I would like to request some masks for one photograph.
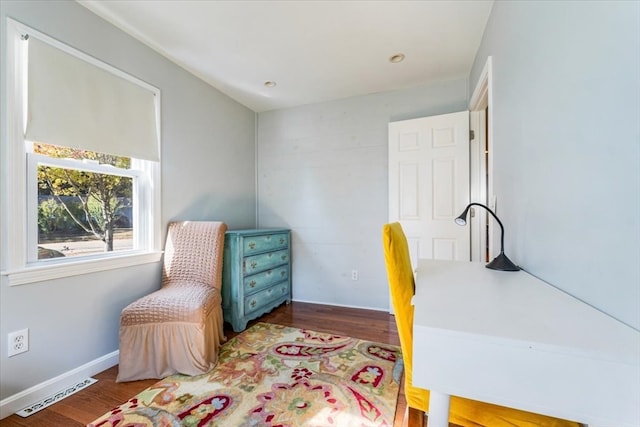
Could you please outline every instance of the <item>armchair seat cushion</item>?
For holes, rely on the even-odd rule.
[[[141,325],[162,322],[178,322],[203,323],[206,318],[216,306],[221,306],[221,298],[220,293],[216,288],[197,286],[173,286],[156,291],[133,302],[123,310],[121,317],[121,326]]]

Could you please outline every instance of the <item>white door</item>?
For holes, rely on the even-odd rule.
[[[389,222],[399,221],[407,237],[413,266],[415,271],[418,258],[453,260],[470,260],[470,231],[468,226],[458,226],[454,221],[469,202],[469,111],[389,123]]]

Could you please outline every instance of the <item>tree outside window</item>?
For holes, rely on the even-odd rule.
[[[133,222],[132,213],[133,177],[120,174],[130,169],[131,162],[130,158],[53,145],[33,143],[33,153],[53,159],[65,159],[66,163],[59,165],[54,161],[38,164],[37,173],[38,187],[38,259],[66,256],[88,255],[92,253],[131,249],[132,245]],[[100,172],[83,170],[82,164],[105,166]]]

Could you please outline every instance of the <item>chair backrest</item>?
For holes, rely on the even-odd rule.
[[[407,240],[400,223],[396,222],[383,225],[383,244],[385,260],[395,320],[400,340],[405,370],[405,393],[409,407],[427,410],[429,391],[413,387],[412,382],[413,324],[414,310],[411,300],[415,292],[415,284]]]
[[[165,247],[162,278],[162,286],[199,285],[220,288],[222,279],[222,265],[225,233],[228,227],[223,222],[205,221],[182,221],[169,223]]]

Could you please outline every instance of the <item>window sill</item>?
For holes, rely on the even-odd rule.
[[[9,286],[13,286],[50,280],[91,273],[145,264],[149,263],[158,262],[162,256],[162,252],[146,252],[98,259],[82,260],[47,265],[29,266],[19,270],[9,271],[2,271],[1,275],[7,277]]]

